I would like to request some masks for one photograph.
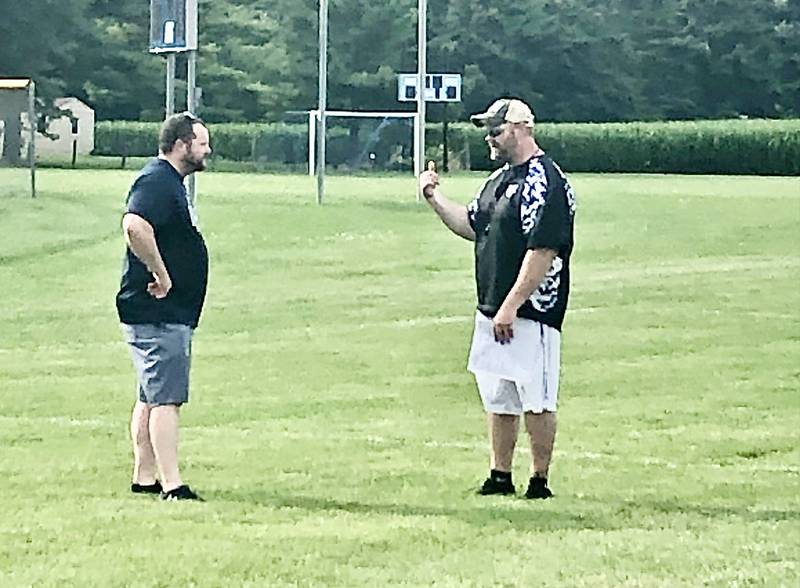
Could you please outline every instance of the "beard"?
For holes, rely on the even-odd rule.
[[[207,159],[204,157],[198,158],[194,157],[190,152],[183,158],[182,162],[185,167],[187,171],[187,175],[194,172],[200,171],[204,171],[207,167]]]
[[[519,148],[519,141],[514,136],[508,137],[500,143],[490,142],[488,144],[490,151],[490,159],[504,164],[507,163],[511,163],[514,155]]]
[[[490,152],[489,156],[491,161],[497,161],[501,163],[510,163],[511,159],[507,151],[498,148],[490,145]]]

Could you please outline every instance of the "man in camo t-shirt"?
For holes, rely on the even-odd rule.
[[[494,102],[486,112],[470,117],[475,126],[486,128],[486,139],[493,159],[502,161],[504,165],[492,173],[468,207],[447,200],[439,189],[439,177],[433,169],[420,175],[420,188],[429,204],[452,232],[475,243],[475,268],[478,302],[469,368],[474,373],[490,425],[492,450],[490,474],[478,491],[481,495],[513,494],[512,459],[518,434],[520,414],[524,416],[531,446],[532,471],[525,497],[539,499],[552,497],[547,478],[555,439],[560,360],[560,334],[568,301],[575,206],[575,194],[561,169],[536,143],[533,132],[535,118],[529,106],[518,99],[503,98]]]

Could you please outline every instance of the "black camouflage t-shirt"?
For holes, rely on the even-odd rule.
[[[517,316],[538,321],[560,330],[564,319],[570,288],[570,260],[574,236],[575,195],[565,175],[550,157],[543,154],[515,167],[507,165],[497,170],[490,176],[468,208],[469,220],[476,235],[475,257],[478,309],[489,318],[495,315],[516,281],[526,252],[530,249],[551,249],[557,251],[557,256],[541,285],[517,312]]]

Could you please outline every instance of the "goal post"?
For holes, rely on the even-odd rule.
[[[359,119],[379,119],[388,120],[393,119],[410,121],[414,124],[409,129],[409,135],[414,143],[414,159],[415,163],[412,170],[422,163],[416,161],[417,155],[416,142],[418,123],[418,113],[407,111],[361,111],[325,110],[325,118],[344,119],[348,118]],[[318,124],[320,119],[319,110],[309,110],[307,112],[308,120],[308,176],[314,176],[317,168],[317,148],[316,141]],[[330,132],[330,126],[325,130]],[[324,167],[326,162],[320,162]]]

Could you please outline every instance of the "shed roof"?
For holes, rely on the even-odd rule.
[[[5,79],[0,79],[0,89],[11,90],[20,90],[27,89],[32,80],[25,78],[7,78]]]

